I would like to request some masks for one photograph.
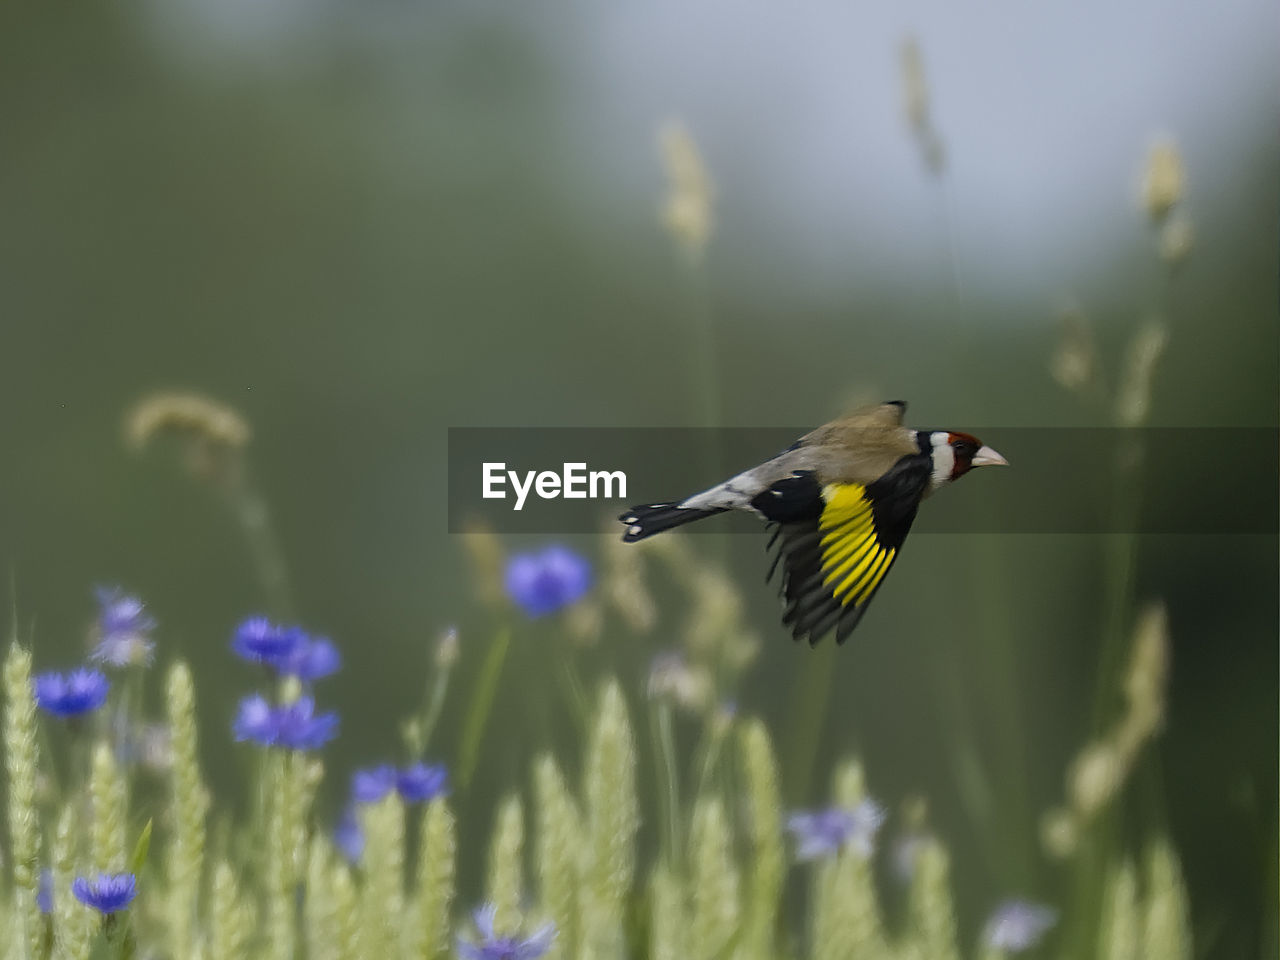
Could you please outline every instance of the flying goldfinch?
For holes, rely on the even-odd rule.
[[[811,645],[833,630],[841,644],[855,628],[899,554],[923,498],[977,466],[1008,464],[1000,454],[966,432],[914,430],[903,425],[906,403],[895,401],[864,408],[812,431],[772,459],[683,501],[633,506],[619,518],[627,527],[622,540],[632,543],[673,527],[732,509],[745,510],[767,521],[772,531],[768,546],[773,555],[768,578],[781,570],[781,593],[785,602],[784,622],[797,640],[807,638]]]

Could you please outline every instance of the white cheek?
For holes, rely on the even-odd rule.
[[[931,489],[936,490],[950,481],[955,464],[954,451],[950,444],[947,434],[943,433],[935,435],[932,439],[933,455],[932,453],[933,467],[931,482]]]

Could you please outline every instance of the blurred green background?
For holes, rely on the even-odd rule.
[[[1049,375],[1064,309],[1079,309],[1094,337],[1096,364],[1114,386],[1135,330],[1158,317],[1169,338],[1154,373],[1149,423],[1161,426],[1277,426],[1277,213],[1280,203],[1274,4],[1241,2],[1192,10],[1149,1],[1052,11],[999,2],[970,15],[937,3],[856,11],[822,3],[797,11],[731,4],[535,4],[186,1],[109,6],[9,3],[0,12],[0,534],[8,598],[42,668],[79,656],[95,583],[118,583],[144,597],[160,623],[161,657],[186,656],[196,668],[213,782],[232,784],[242,759],[219,734],[252,678],[226,654],[233,624],[267,603],[223,505],[160,457],[130,455],[120,439],[123,412],[155,388],[197,389],[235,406],[254,427],[250,461],[288,561],[297,617],[343,646],[349,667],[323,694],[343,715],[343,735],[331,752],[333,806],[348,767],[396,755],[399,719],[418,703],[435,636],[457,623],[464,644],[457,707],[489,638],[490,616],[472,602],[463,548],[445,529],[447,426],[763,426],[823,422],[856,399],[909,398],[915,423],[978,429],[997,449],[1000,426],[1109,426],[1110,405],[1063,388]],[[1039,851],[1038,816],[1062,799],[1064,768],[1119,698],[1098,689],[1108,590],[1107,537],[919,535],[852,643],[822,663],[834,691],[821,727],[819,770],[852,748],[865,758],[872,791],[892,807],[920,794],[954,856],[960,903],[973,917],[1006,893],[1060,900],[1066,881]],[[1124,799],[1125,838],[1166,824],[1183,856],[1202,956],[1246,957],[1274,950],[1276,913],[1277,557],[1275,537],[1138,537],[1132,600],[1167,603],[1173,648],[1166,730]],[[764,646],[737,703],[785,730],[808,659],[779,628],[759,544],[739,536],[694,544],[728,561]],[[674,117],[691,133],[713,182],[714,229],[704,258],[692,267],[660,222],[665,183],[657,132]],[[1185,163],[1194,246],[1173,277],[1137,197],[1148,150],[1160,136],[1174,140]],[[463,827],[478,841],[499,791],[528,779],[518,675],[508,673]],[[919,39],[943,168],[930,171],[904,112],[898,50],[908,35]],[[651,636],[596,651],[639,699],[649,658],[675,641],[665,619]],[[955,739],[975,744],[993,819],[975,824]],[[1222,489],[1187,489],[1188,509],[1239,484],[1275,484],[1275,476],[1223,476]],[[446,708],[438,751],[450,761],[462,710]],[[797,804],[825,795],[817,775]]]

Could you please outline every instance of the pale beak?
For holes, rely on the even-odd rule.
[[[1008,465],[1008,461],[1001,455],[993,449],[984,445],[976,452],[971,461],[972,466],[1003,465]]]

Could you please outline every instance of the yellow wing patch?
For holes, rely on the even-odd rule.
[[[831,484],[823,488],[824,509],[820,521],[823,582],[843,606],[866,603],[894,561],[896,549],[882,545],[876,532],[871,502],[865,496],[866,488],[858,484]]]

